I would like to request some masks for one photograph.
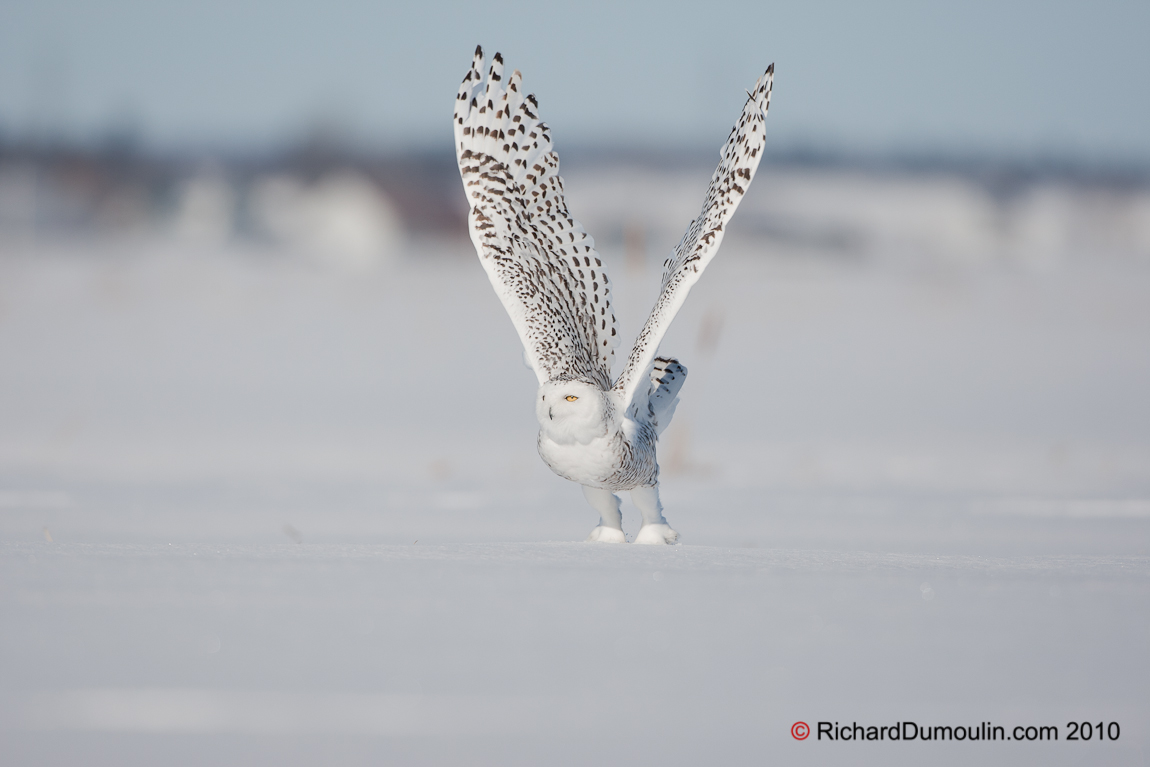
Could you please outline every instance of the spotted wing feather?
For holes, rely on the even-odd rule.
[[[655,357],[650,376],[650,393],[648,399],[649,416],[658,434],[662,433],[670,423],[679,402],[678,394],[684,384],[688,371],[677,359],[671,358]]]
[[[454,118],[457,157],[470,208],[469,223],[471,237],[485,271],[519,333],[527,360],[541,382],[568,377],[589,379],[606,389],[611,385],[610,370],[618,340],[612,307],[610,283],[593,240],[568,212],[549,129],[540,119],[534,95],[523,96],[521,75],[517,70],[505,81],[502,56],[497,52],[485,78],[483,50],[477,47],[473,63],[458,92]]]
[[[663,336],[690,291],[719,248],[727,226],[752,180],[761,159],[765,141],[764,121],[769,107],[773,78],[773,63],[750,91],[742,113],[721,152],[721,161],[712,177],[701,213],[689,226],[681,241],[665,264],[660,293],[654,307],[638,337],[624,369],[614,387],[629,406],[635,405],[635,394],[648,392],[647,380]]]

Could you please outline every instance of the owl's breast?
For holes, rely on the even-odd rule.
[[[541,430],[538,441],[539,453],[546,464],[561,477],[585,485],[618,491],[653,485],[657,480],[658,468],[655,459],[654,434],[636,434],[630,439],[622,430],[583,444],[561,444],[550,439]]]

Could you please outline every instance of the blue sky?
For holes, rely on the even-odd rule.
[[[476,43],[504,53],[510,66],[521,69],[559,143],[638,146],[720,145],[754,79],[772,60],[778,65],[770,128],[780,146],[803,144],[867,151],[908,150],[1068,155],[1109,160],[1150,160],[1150,2],[776,2],[556,3],[496,2],[256,2],[209,0],[180,3],[132,0],[0,2],[0,130],[15,135],[39,126],[79,140],[96,138],[118,125],[132,124],[152,147],[268,148],[292,141],[317,124],[341,125],[355,140],[383,149],[449,144],[452,97]]]

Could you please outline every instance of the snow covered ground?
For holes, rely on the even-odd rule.
[[[534,452],[533,384],[512,329],[466,242],[410,241],[403,257],[378,268],[342,270],[250,246],[200,247],[163,238],[12,246],[0,257],[0,751],[3,764],[949,764],[1150,764],[1150,262],[1086,253],[1049,260],[876,259],[801,251],[764,255],[755,238],[734,231],[663,345],[691,369],[679,411],[661,446],[664,505],[685,544],[661,550],[580,543],[597,519],[575,487],[550,474]],[[795,721],[873,724],[1058,726],[1059,742],[831,742],[791,737]],[[648,265],[605,236],[625,339],[633,337],[654,294],[663,234],[653,234]],[[1067,742],[1069,721],[1119,722],[1119,740]],[[625,527],[634,533],[638,518],[625,501]]]

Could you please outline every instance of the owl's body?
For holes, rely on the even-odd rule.
[[[477,49],[473,64],[458,92],[455,114],[456,154],[470,206],[469,222],[472,239],[487,274],[521,337],[527,360],[540,382],[536,403],[539,455],[556,474],[582,485],[587,499],[602,515],[589,540],[624,542],[617,491],[629,490],[644,519],[636,543],[675,543],[679,535],[666,523],[658,497],[657,439],[672,417],[687,370],[674,359],[656,357],[659,343],[690,289],[717,250],[727,224],[751,180],[761,158],[764,141],[763,123],[769,104],[774,65],[760,78],[725,146],[701,211],[666,264],[659,298],[618,378],[611,377],[611,366],[618,341],[609,280],[592,239],[569,214],[547,126],[538,119],[535,96],[523,96],[518,70],[504,85],[503,60],[498,53],[484,79],[482,49]]]
[[[658,482],[658,467],[655,457],[656,432],[651,424],[629,418],[610,417],[616,414],[612,413],[605,418],[602,433],[588,434],[584,441],[572,438],[565,433],[556,433],[548,428],[549,424],[541,424],[538,442],[539,453],[545,462],[557,475],[584,485],[614,491],[630,490],[637,486],[652,486]],[[613,398],[609,392],[604,392],[608,401]]]

